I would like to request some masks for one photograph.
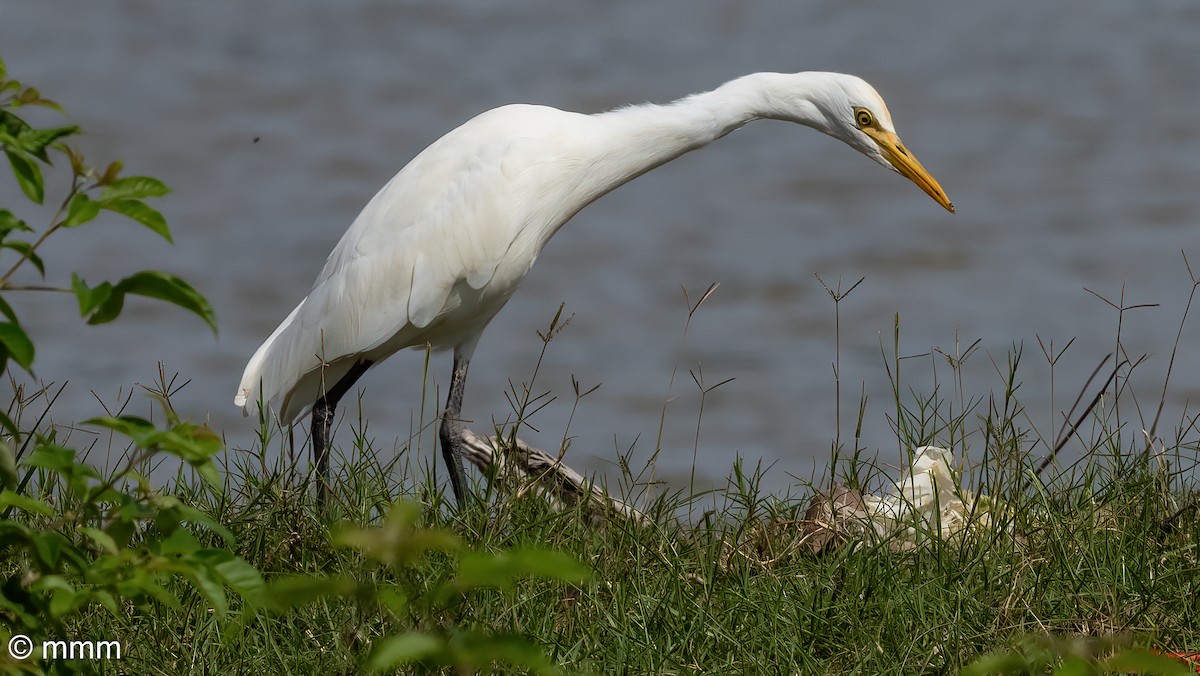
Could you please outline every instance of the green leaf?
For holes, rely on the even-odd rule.
[[[155,578],[143,568],[139,567],[133,569],[131,578],[117,584],[117,591],[121,596],[135,599],[140,596],[147,596],[170,608],[178,608],[180,604],[178,599],[174,593],[158,584]]]
[[[164,555],[173,555],[190,554],[199,550],[202,547],[195,537],[185,528],[176,528],[168,537],[161,541],[161,546],[160,553]]]
[[[7,148],[6,152],[15,177],[22,190],[30,200],[38,204],[42,204],[44,197],[44,183],[40,168],[21,151]]]
[[[141,448],[146,448],[155,444],[154,438],[158,431],[154,424],[147,420],[134,416],[123,416],[117,417],[103,416],[86,420],[82,424],[103,427],[117,432],[129,437]]]
[[[87,174],[88,168],[86,165],[85,158],[81,152],[65,143],[60,143],[55,146],[59,151],[67,155],[72,169],[73,175],[78,178],[83,177]]]
[[[399,616],[403,616],[406,612],[410,605],[409,599],[398,587],[392,586],[385,586],[377,590],[376,595],[377,602],[386,607]]]
[[[38,129],[28,128],[21,132],[16,139],[19,146],[27,152],[39,158],[44,162],[49,163],[49,159],[45,151],[46,147],[60,138],[81,133],[78,126],[70,126]]]
[[[31,86],[27,86],[16,96],[14,103],[14,107],[22,105],[40,99],[40,91],[36,88]]]
[[[9,147],[18,147],[17,137],[26,130],[32,127],[21,118],[7,110],[0,109],[0,146]],[[13,88],[13,82],[8,82],[4,87],[0,89],[1,92]],[[17,84],[18,89],[21,85]]]
[[[215,463],[206,460],[202,461],[189,461],[190,466],[214,489],[219,491],[224,489],[224,485],[217,467]]]
[[[119,173],[123,167],[123,162],[119,160],[113,160],[106,168],[97,180],[97,185],[106,186],[112,183],[116,180]]]
[[[150,197],[159,197],[167,194],[171,191],[166,185],[157,179],[146,176],[130,176],[111,181],[102,192],[100,198],[101,202],[132,199],[138,200]]]
[[[75,588],[68,580],[58,575],[44,575],[31,585],[31,589],[40,595],[50,597],[49,609],[51,617],[57,619],[71,612],[79,605],[78,601],[79,597]]]
[[[18,321],[15,313],[9,304],[0,297],[0,314],[2,314],[15,324]]]
[[[206,549],[196,553],[193,559],[206,565],[213,570],[226,586],[243,596],[257,594],[265,588],[265,582],[260,572],[243,559],[226,550],[216,549]]]
[[[82,278],[73,272],[72,277],[72,288],[77,298],[80,308],[80,315],[86,317],[94,311],[110,297],[113,288],[110,283],[104,282],[93,288],[89,288]]]
[[[35,266],[43,278],[45,274],[44,262],[34,250],[30,243],[22,240],[5,241],[0,245],[4,248],[16,251],[27,258],[27,260]]]
[[[77,595],[76,590],[57,589],[52,593],[49,608],[51,617],[56,618],[60,618],[70,613],[76,607]]]
[[[33,230],[23,221],[19,219],[10,211],[6,209],[0,209],[0,239],[6,236],[13,231],[23,231],[32,232]]]
[[[1061,665],[1053,671],[1052,676],[1090,676],[1096,673],[1096,671],[1086,658],[1081,656],[1072,654],[1068,654],[1063,657]]]
[[[335,534],[334,541],[340,546],[356,548],[367,556],[387,565],[396,566],[403,565],[416,557],[431,551],[454,551],[460,546],[460,541],[453,534],[438,530],[417,528],[415,523],[420,514],[420,505],[407,501],[396,502],[383,524],[379,527],[363,528],[348,528]]]
[[[15,507],[28,513],[46,516],[50,516],[54,514],[54,510],[51,506],[40,500],[29,496],[19,494],[11,490],[7,489],[0,492],[0,507]]]
[[[33,87],[27,87],[15,97],[12,104],[14,108],[23,105],[35,105],[49,107],[59,112],[64,112],[60,105],[50,100],[43,98],[37,88]]]
[[[51,444],[41,444],[35,448],[28,458],[23,462],[26,466],[44,469],[60,473],[68,470],[74,464],[75,450]]]
[[[191,423],[179,423],[173,427],[163,430],[153,438],[153,442],[163,451],[179,457],[194,466],[211,462],[211,457],[223,450],[222,439],[208,427]]]
[[[988,676],[994,674],[1027,673],[1032,670],[1030,662],[1017,652],[997,652],[985,655],[966,666],[961,672],[962,676]]]
[[[210,458],[223,449],[222,439],[207,427],[190,423],[182,423],[168,429],[159,430],[149,421],[133,416],[101,417],[87,420],[84,424],[104,427],[128,436],[141,448],[172,454],[184,460],[217,488],[222,488],[223,484],[216,467]],[[180,517],[177,512],[169,516]]]
[[[73,546],[61,533],[50,531],[36,534],[33,539],[34,549],[38,558],[46,569],[57,569],[62,557],[64,548],[72,548]]]
[[[518,578],[531,576],[571,582],[582,582],[588,577],[588,568],[565,553],[535,548],[526,548],[493,554],[474,552],[465,554],[461,559],[455,583],[460,589],[483,587],[510,588]]]
[[[299,575],[277,579],[266,585],[254,596],[254,605],[258,608],[276,612],[284,612],[292,608],[303,606],[327,596],[343,596],[352,593],[357,586],[352,580],[345,578],[336,578],[316,577]]]
[[[188,461],[201,460],[211,461],[212,457],[224,450],[224,445],[221,437],[209,427],[193,423],[180,423],[171,428],[170,442],[179,448],[179,455]]]
[[[92,588],[91,593],[93,599],[108,611],[116,619],[123,619],[127,616],[121,611],[120,607],[110,592],[106,590]]]
[[[184,573],[193,583],[196,588],[208,601],[217,617],[224,618],[228,610],[228,599],[225,593],[223,584],[214,572],[208,568],[196,565],[190,565],[185,568]]]
[[[0,322],[0,341],[10,357],[26,371],[30,370],[34,356],[34,345],[19,325],[12,322]]]
[[[105,532],[110,535],[115,543],[120,547],[128,547],[135,532],[136,527],[133,519],[122,511],[119,512],[120,518],[115,519],[105,528]]]
[[[16,546],[17,547],[27,548],[30,544],[34,535],[33,529],[16,520],[3,517],[0,521],[0,547],[5,548]],[[8,600],[0,587],[0,607],[3,607],[3,603]],[[10,583],[13,578],[9,578]]]
[[[47,575],[39,577],[31,586],[31,589],[41,592],[55,590],[63,590],[74,591],[75,587],[66,579],[59,575]]]
[[[67,218],[63,221],[62,226],[69,228],[81,225],[94,219],[100,213],[100,204],[92,200],[84,193],[77,193],[72,198],[69,204]]]
[[[190,523],[203,526],[221,538],[228,547],[232,547],[236,544],[233,533],[216,519],[208,514],[183,503],[179,503],[168,509],[181,521],[186,521]]]
[[[1132,673],[1147,673],[1167,675],[1183,675],[1196,673],[1180,661],[1164,655],[1156,654],[1140,648],[1129,648],[1119,652],[1101,664],[1105,672]]]
[[[50,108],[62,114],[66,114],[64,108],[56,102],[48,99],[40,98],[27,102],[27,105],[35,105]]]
[[[542,653],[541,649],[525,637],[513,634],[490,635],[476,630],[469,630],[456,637],[454,648],[454,662],[470,664],[480,669],[487,670],[496,662],[525,668],[538,673],[553,673],[557,672],[552,662]]]
[[[168,241],[173,242],[167,223],[161,213],[137,199],[117,199],[113,200],[101,200],[100,205],[104,208],[126,216],[144,225],[160,235]]]
[[[142,271],[122,280],[112,288],[111,293],[99,306],[88,320],[88,324],[99,324],[111,321],[117,317],[123,308],[125,294],[133,294],[153,298],[174,304],[192,312],[205,321],[216,334],[217,329],[215,313],[206,298],[183,280],[167,273],[152,271]]]
[[[423,632],[411,631],[398,635],[388,637],[375,643],[367,663],[368,668],[375,671],[391,670],[402,665],[430,658],[445,652],[445,639]]]
[[[19,476],[17,472],[15,456],[11,445],[5,441],[0,440],[0,489],[11,489],[16,487],[19,480]]]
[[[85,502],[92,503],[107,502],[116,503],[126,498],[126,494],[106,484],[102,484],[90,487],[87,493],[83,498]]]
[[[87,536],[97,545],[108,554],[115,554],[119,551],[115,541],[108,533],[93,527],[84,527],[79,530]]]
[[[2,428],[15,439],[20,438],[22,433],[21,431],[7,413],[0,411],[0,428]]]

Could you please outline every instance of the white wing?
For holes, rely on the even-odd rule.
[[[533,216],[526,205],[541,202],[531,198],[529,186],[545,184],[546,162],[561,160],[561,144],[553,143],[553,128],[576,115],[542,107],[508,106],[485,113],[447,134],[412,160],[369,202],[332,251],[309,294],[259,348],[246,367],[234,402],[248,413],[259,398],[268,402],[282,395],[279,415],[286,422],[298,417],[316,399],[323,382],[331,387],[360,357],[377,361],[401,348],[428,343],[448,348],[481,329],[504,303],[535,258],[544,240],[513,246]],[[453,312],[466,302],[475,304],[458,315]],[[495,275],[502,262],[511,272]]]

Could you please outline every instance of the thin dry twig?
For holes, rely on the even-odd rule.
[[[514,437],[515,443],[510,448],[505,440],[492,436],[479,435],[468,429],[463,429],[464,457],[489,477],[494,472],[513,471],[530,482],[533,489],[557,508],[569,507],[585,502],[606,513],[612,513],[641,525],[651,524],[652,520],[635,507],[610,495],[556,458]]]

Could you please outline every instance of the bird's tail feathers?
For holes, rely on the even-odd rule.
[[[261,399],[264,403],[269,402],[286,386],[279,367],[280,360],[286,356],[278,354],[281,346],[289,341],[280,339],[287,331],[304,303],[302,301],[292,312],[258,348],[247,364],[234,398],[234,404],[242,409],[243,415],[248,416],[252,413],[256,402]]]

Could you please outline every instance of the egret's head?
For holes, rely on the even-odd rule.
[[[834,73],[803,73],[796,76],[803,84],[805,102],[816,107],[815,116],[810,112],[796,121],[812,126],[843,141],[882,165],[905,176],[946,209],[953,212],[954,207],[938,183],[905,146],[896,133],[886,104],[873,87],[860,78],[854,76]]]

